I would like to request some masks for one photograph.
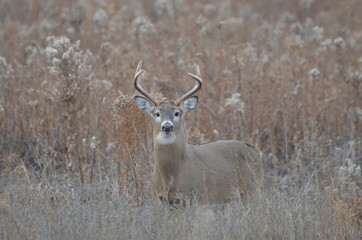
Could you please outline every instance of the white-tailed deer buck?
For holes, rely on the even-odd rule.
[[[160,102],[144,90],[138,82],[140,76],[142,72],[142,60],[138,65],[134,79],[135,88],[145,97],[136,96],[135,101],[139,109],[144,111],[154,118],[153,136],[155,161],[153,173],[153,193],[162,201],[166,201],[172,204],[183,204],[189,200],[196,199],[201,204],[223,203],[240,197],[244,197],[259,191],[263,181],[263,165],[260,153],[252,145],[236,141],[219,141],[199,146],[187,145],[187,131],[184,118],[185,114],[195,109],[198,102],[198,96],[193,96],[202,86],[199,69],[196,65],[197,75],[189,74],[196,82],[193,89],[175,101],[166,101]]]

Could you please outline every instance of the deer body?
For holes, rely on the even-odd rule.
[[[261,158],[258,151],[251,145],[237,141],[232,140],[226,141],[219,141],[199,146],[195,146],[187,144],[187,133],[184,116],[188,112],[193,110],[196,106],[198,102],[198,98],[192,95],[201,88],[202,80],[197,76],[190,74],[198,83],[192,90],[174,102],[159,102],[150,95],[137,83],[138,77],[142,71],[140,63],[137,69],[135,79],[135,86],[146,98],[138,96],[135,99],[137,106],[154,118],[154,130],[153,134],[155,163],[153,173],[153,191],[156,196],[163,201],[166,201],[173,205],[183,203],[188,200],[196,200],[201,204],[209,204],[226,202],[240,197],[244,197],[259,191],[263,181],[263,166]]]
[[[196,195],[201,204],[210,203],[208,204],[225,202],[252,194],[259,190],[263,175],[262,170],[259,153],[252,147],[237,141],[229,140],[231,141],[219,141],[199,146],[185,145],[183,151],[176,146],[160,146],[155,143],[155,156],[156,160],[153,175],[154,191],[159,198],[163,200],[168,200],[171,204],[187,200],[191,194]],[[164,153],[171,153],[166,156]]]

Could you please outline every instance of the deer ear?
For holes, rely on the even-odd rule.
[[[197,96],[194,96],[187,98],[185,101],[181,102],[180,106],[183,112],[185,113],[191,111],[196,108],[198,102],[198,98]]]
[[[135,101],[138,108],[143,111],[147,113],[151,116],[153,117],[154,103],[153,103],[147,99],[143,97],[137,96],[135,96]]]

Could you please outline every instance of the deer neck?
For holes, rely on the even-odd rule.
[[[159,132],[157,131],[154,132],[154,149],[156,164],[159,169],[164,172],[169,173],[166,175],[174,175],[173,173],[178,170],[178,165],[184,161],[186,152],[186,129],[183,122],[181,122],[180,128],[178,132],[175,132],[176,137],[172,144],[161,144],[158,140],[158,136]]]

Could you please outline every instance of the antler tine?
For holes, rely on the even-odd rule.
[[[144,60],[140,60],[137,66],[136,71],[136,75],[141,69],[142,71],[143,61]]]
[[[178,105],[184,100],[191,96],[201,89],[202,85],[202,79],[194,74],[189,73],[187,74],[193,78],[193,79],[197,81],[192,89],[181,97],[176,100],[175,99],[175,104]],[[200,71],[198,65],[195,64],[195,67],[197,75],[200,75]]]
[[[137,90],[148,99],[154,103],[156,105],[160,104],[159,103],[157,100],[144,90],[140,84],[138,82],[140,76],[143,71],[142,67],[143,61],[141,60],[138,64],[135,75],[134,80],[134,85],[136,89]]]

